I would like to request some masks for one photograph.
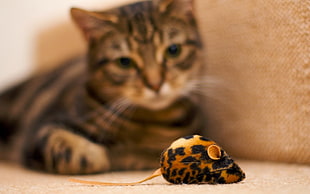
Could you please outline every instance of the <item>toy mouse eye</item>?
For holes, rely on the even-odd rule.
[[[166,54],[165,52],[166,57],[172,58],[176,58],[177,57],[181,54],[182,50],[182,49],[181,45],[177,44],[174,44],[170,45],[166,50]]]
[[[134,62],[131,58],[125,57],[121,57],[116,60],[117,65],[123,69],[128,69],[133,67],[135,63]]]

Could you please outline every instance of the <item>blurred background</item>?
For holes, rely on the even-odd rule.
[[[50,67],[78,54],[83,52],[85,49],[83,38],[71,20],[69,12],[70,7],[78,7],[88,9],[103,9],[134,1],[135,0],[54,0],[50,1],[34,0],[1,0],[0,3],[0,55],[0,91],[26,77],[34,71]]]

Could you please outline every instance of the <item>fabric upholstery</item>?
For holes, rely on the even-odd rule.
[[[245,158],[310,164],[310,57],[310,1],[298,0],[233,0],[229,1],[221,0],[197,0],[196,5],[199,21],[206,48],[206,74],[214,81],[209,85],[204,86],[208,89],[206,93],[206,113],[208,117],[208,123],[207,134],[221,145],[232,155]]]

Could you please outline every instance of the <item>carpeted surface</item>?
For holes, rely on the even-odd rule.
[[[221,185],[210,185],[206,184],[196,185],[172,185],[166,182],[162,177],[158,177],[143,184],[135,186],[93,186],[74,183],[68,181],[69,176],[63,176],[40,173],[21,168],[10,164],[0,163],[0,193],[33,193],[37,194],[44,193],[90,193],[94,194],[99,193],[120,193],[124,194],[129,193],[141,194],[146,193],[208,193],[216,194],[245,193],[250,194],[262,193],[266,194],[270,193],[274,194],[281,193],[292,193],[301,194],[310,192],[310,166],[275,163],[270,163],[251,161],[237,161],[241,168],[246,172],[247,178],[242,182],[237,184]],[[75,177],[80,179],[101,181],[114,182],[133,182],[144,178],[152,173],[150,170],[145,172],[116,172],[97,175],[79,176]]]

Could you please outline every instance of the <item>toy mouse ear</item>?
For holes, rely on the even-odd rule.
[[[101,32],[102,34],[103,29],[108,28],[106,27],[112,24],[110,23],[117,23],[118,21],[118,17],[112,14],[102,12],[92,12],[77,8],[71,8],[71,16],[75,23],[76,23],[83,33],[86,39],[88,40],[92,37],[94,37],[100,33]]]
[[[210,145],[207,149],[208,156],[213,160],[218,160],[220,159],[222,154],[221,153],[221,148],[219,146],[215,145]]]

